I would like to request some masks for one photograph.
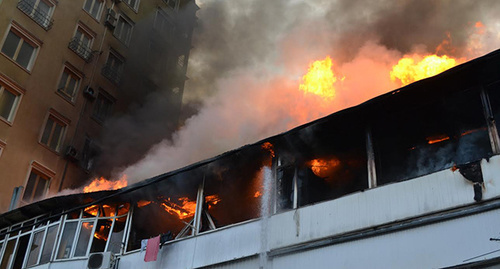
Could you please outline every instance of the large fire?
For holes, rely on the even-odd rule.
[[[100,191],[105,190],[114,190],[122,188],[127,186],[128,182],[127,181],[127,176],[123,175],[119,180],[115,181],[108,180],[103,177],[97,178],[96,178],[88,185],[84,187],[83,191],[84,193]]]
[[[186,219],[194,216],[196,209],[196,201],[191,200],[187,197],[182,197],[175,199],[168,198],[162,197],[158,197],[158,202],[154,201],[141,200],[137,202],[137,207],[141,208],[147,206],[151,204],[158,204],[168,213],[181,219]],[[215,205],[221,201],[220,197],[217,195],[210,195],[205,197],[205,201],[209,208]]]
[[[314,159],[308,162],[308,165],[316,176],[324,178],[328,177],[330,173],[332,170],[340,165],[340,161],[335,158],[331,158],[333,159]]]
[[[442,72],[459,64],[462,60],[452,58],[445,55],[441,56],[434,55],[430,55],[423,57],[416,55],[412,56],[406,56],[399,60],[398,64],[394,65],[390,74],[391,80],[395,81],[399,80],[403,85],[406,85],[419,80],[436,75]]]
[[[337,79],[332,70],[332,59],[328,56],[323,60],[319,60],[314,62],[309,66],[308,73],[302,77],[302,82],[298,88],[306,93],[311,93],[320,96],[325,99],[329,100],[334,98],[336,93],[335,92],[334,84],[337,80]]]

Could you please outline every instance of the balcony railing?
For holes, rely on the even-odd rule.
[[[87,62],[90,62],[92,59],[92,55],[93,57],[92,51],[87,45],[83,43],[79,40],[77,38],[73,38],[70,42],[68,46],[69,48],[82,58]]]
[[[116,84],[119,84],[120,80],[121,71],[117,68],[109,64],[105,64],[107,65],[104,65],[101,71],[102,75],[109,79],[111,81]]]
[[[50,14],[47,13],[37,8],[33,5],[32,1],[26,0],[22,0],[17,4],[18,9],[25,13],[27,15],[46,30],[48,30],[52,27],[53,23],[53,21],[51,18]]]

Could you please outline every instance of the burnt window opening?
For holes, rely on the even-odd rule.
[[[449,168],[456,164],[463,164],[489,157],[492,153],[487,126],[478,89],[471,89],[402,111],[386,111],[373,126],[373,137],[378,185],[410,179]]]
[[[147,187],[131,193],[131,198],[136,200],[132,216],[132,220],[127,247],[127,252],[141,247],[141,240],[147,239],[161,235],[171,235],[171,239],[177,237],[188,236],[192,234],[192,230],[197,202],[197,195],[198,187],[203,177],[194,172],[190,172],[170,177]]]
[[[491,119],[494,123],[496,127],[497,132],[497,134],[500,129],[500,81],[498,81],[489,86],[487,89],[488,98],[490,102],[490,105],[493,118]]]
[[[245,155],[237,153],[228,157],[211,164],[208,168],[211,172],[207,173],[204,187],[204,206],[201,221],[200,233],[201,232],[213,229],[212,225],[217,228],[261,217],[261,203],[265,190],[263,188],[265,177],[270,175],[270,168],[264,164],[268,161],[268,152],[263,150],[258,147],[254,148],[249,148]]]
[[[288,145],[293,145],[293,150],[289,150],[285,144],[278,156],[285,158],[278,161],[277,171],[277,208],[278,212],[299,206],[303,206],[319,202],[335,199],[368,188],[367,159],[364,128],[359,123],[355,124],[350,121],[337,122],[334,118],[326,122],[318,123],[306,128],[299,134],[287,137]],[[298,201],[293,201],[296,196]],[[297,194],[294,194],[296,188]]]

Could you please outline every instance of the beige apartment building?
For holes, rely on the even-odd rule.
[[[196,22],[195,12],[198,8],[193,0],[0,0],[0,213],[55,194],[64,189],[80,186],[92,172],[94,160],[99,154],[99,136],[105,126],[105,121],[115,113],[125,113],[129,105],[149,92],[167,89],[172,120],[176,121],[180,109],[193,28]]]

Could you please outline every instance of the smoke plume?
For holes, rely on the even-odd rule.
[[[402,56],[414,54],[445,54],[453,57],[471,59],[493,50],[500,39],[500,25],[497,21],[495,11],[500,9],[500,1],[443,1],[421,0],[392,1],[384,0],[373,1],[281,0],[256,0],[246,1],[198,0],[199,25],[195,32],[188,72],[189,80],[184,91],[184,101],[189,108],[196,104],[199,111],[186,120],[184,125],[170,137],[166,134],[161,142],[153,146],[141,160],[133,165],[115,168],[116,177],[125,172],[130,180],[140,180],[166,172],[287,130],[291,128],[361,102],[401,86],[390,79],[389,72]],[[328,55],[333,59],[333,70],[338,79],[335,84],[336,96],[334,100],[326,101],[317,96],[305,94],[297,89],[311,61],[324,59]]]

